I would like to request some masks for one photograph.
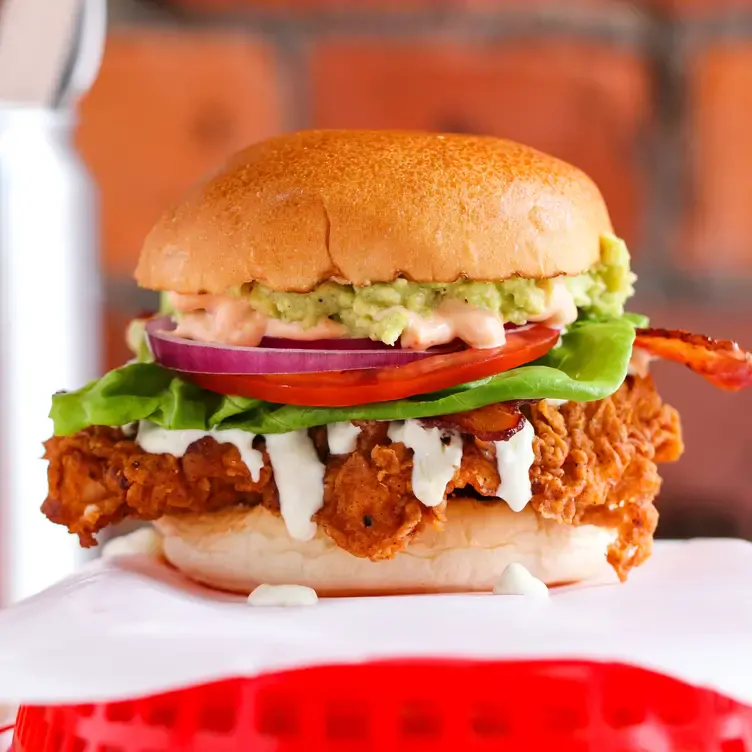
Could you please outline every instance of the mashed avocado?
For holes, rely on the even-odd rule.
[[[403,279],[361,287],[325,282],[309,293],[285,293],[254,283],[232,290],[228,294],[245,296],[254,308],[271,317],[300,324],[304,328],[311,327],[324,318],[329,317],[344,324],[354,337],[366,337],[392,344],[398,340],[413,314],[428,315],[446,299],[461,300],[473,306],[499,313],[505,322],[521,324],[544,313],[556,281],[511,278],[501,282],[416,283]],[[581,314],[593,319],[618,318],[623,314],[625,301],[634,293],[635,276],[630,269],[630,257],[624,241],[610,235],[601,237],[601,259],[590,271],[562,279]],[[129,344],[140,360],[151,360],[145,341],[142,321],[135,321],[128,333]],[[168,293],[161,293],[160,314],[174,315]]]
[[[621,240],[608,234],[601,237],[601,259],[589,272],[565,279],[565,284],[572,294],[578,308],[595,317],[617,317],[623,314],[625,301],[634,293],[634,283],[637,277],[630,269],[630,257],[626,244]]]
[[[274,291],[260,284],[250,284],[237,293],[246,295],[254,307],[271,317],[298,324],[307,329],[326,316],[346,325],[354,337],[370,337],[393,345],[407,325],[410,314],[428,315],[446,298],[465,301],[471,305],[499,313],[505,322],[522,324],[545,311],[554,281],[511,278],[502,282],[417,283],[400,278],[391,283],[378,283],[365,287],[356,287],[329,282],[324,283],[309,293],[287,293]],[[564,283],[573,296],[577,307],[587,314],[596,317],[617,317],[622,314],[625,301],[633,294],[634,275],[630,272],[630,257],[624,242],[613,236],[603,236],[601,243],[601,260],[588,272],[564,279]]]

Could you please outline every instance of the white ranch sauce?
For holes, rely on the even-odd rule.
[[[241,459],[248,469],[254,482],[258,482],[264,462],[262,453],[252,447],[255,434],[238,429],[204,431],[195,429],[185,430],[168,430],[146,420],[140,422],[135,441],[146,452],[156,454],[170,454],[177,457],[183,457],[190,446],[208,435],[220,444],[228,443],[234,445],[239,451]]]
[[[389,425],[388,436],[394,442],[400,442],[413,451],[412,487],[414,495],[427,507],[435,507],[442,503],[447,485],[461,464],[463,449],[461,436],[454,432],[441,432],[437,427],[425,428],[417,420],[407,420],[403,422],[394,422]],[[442,438],[450,440],[446,445]]]
[[[261,584],[252,591],[247,600],[249,605],[267,607],[280,606],[284,607],[299,606],[308,606],[315,605],[318,601],[318,596],[315,590],[310,587],[292,584],[277,585]]]
[[[339,422],[327,424],[327,434],[329,450],[333,455],[339,455],[350,454],[355,450],[357,443],[357,438],[361,431],[360,427],[356,426],[350,422]]]
[[[128,534],[119,536],[107,542],[102,549],[102,559],[108,559],[120,556],[145,555],[158,557],[162,554],[162,538],[153,527],[145,527]]]
[[[269,455],[279,495],[280,511],[290,536],[296,540],[307,541],[314,537],[317,527],[311,518],[323,505],[324,486],[323,481],[325,467],[319,459],[314,445],[306,430],[301,430],[280,434],[270,434],[266,436],[266,448]]]
[[[529,471],[535,459],[533,446],[534,432],[533,425],[524,419],[523,427],[508,440],[494,442],[497,459],[497,466],[501,481],[496,495],[504,500],[513,511],[519,512],[525,507],[532,497],[532,492]]]
[[[516,563],[512,563],[506,567],[493,590],[494,594],[503,595],[520,595],[541,598],[548,598],[549,594],[549,590],[545,583],[532,575],[523,565]]]
[[[314,444],[305,429],[292,432],[265,435],[266,445],[279,495],[280,511],[289,535],[296,540],[306,541],[314,537],[317,528],[312,518],[323,505],[325,468],[319,459]],[[443,502],[447,486],[461,465],[463,450],[462,437],[457,433],[424,426],[417,420],[395,421],[389,425],[388,436],[394,442],[400,442],[413,451],[412,485],[414,496],[428,507],[436,507]],[[147,421],[140,421],[136,441],[145,452],[183,457],[190,445],[204,437],[210,436],[220,443],[229,443],[236,446],[254,481],[258,481],[263,463],[263,454],[252,447],[254,434],[238,429],[204,431],[198,430],[167,430]],[[495,442],[498,469],[501,481],[497,493],[513,511],[521,511],[532,497],[529,472],[534,460],[533,440],[534,432],[532,425],[526,420],[522,429],[506,441]],[[347,421],[326,426],[331,454],[346,454],[355,450],[360,428]]]
[[[313,443],[304,429],[283,434],[270,434],[266,436],[266,444],[279,494],[281,514],[290,536],[298,540],[309,540],[315,535],[316,525],[310,519],[323,505],[323,484],[324,466],[319,460]],[[208,435],[220,443],[230,443],[236,446],[254,481],[258,481],[263,464],[263,454],[252,447],[254,434],[238,429],[204,431],[200,430],[167,430],[147,421],[141,421],[136,441],[146,452],[157,454],[164,453],[179,457],[184,456],[189,446]]]

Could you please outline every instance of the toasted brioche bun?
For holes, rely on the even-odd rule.
[[[164,215],[146,239],[135,276],[140,286],[186,293],[224,293],[229,289],[255,280],[281,291],[305,292],[328,279],[360,286],[404,277],[419,282],[451,282],[463,277],[480,281],[499,281],[515,275],[540,279],[582,273],[599,259],[599,235],[612,230],[607,210],[597,187],[584,173],[559,160],[513,142],[487,137],[380,131],[308,131],[273,138],[238,153],[218,172],[193,190],[184,202]]]
[[[377,562],[351,556],[321,531],[309,542],[300,542],[289,537],[282,519],[262,507],[230,509],[218,512],[163,517],[155,523],[163,538],[164,555],[175,566],[196,581],[225,590],[249,594],[259,583],[308,585],[324,596],[490,591],[510,563],[521,563],[535,576],[550,585],[580,581],[609,572],[605,553],[614,536],[612,531],[592,526],[573,527],[542,519],[529,508],[515,514],[504,503],[481,503],[470,500],[453,500],[447,505],[447,521],[443,530],[426,529],[393,559]]]

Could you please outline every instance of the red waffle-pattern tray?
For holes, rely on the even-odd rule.
[[[302,669],[250,679],[235,679],[133,701],[64,707],[23,707],[18,716],[12,752],[311,752],[427,751],[478,752],[537,752],[752,752],[752,709],[705,690],[642,669],[620,665],[579,662],[398,662]]]

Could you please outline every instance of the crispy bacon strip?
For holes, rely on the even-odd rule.
[[[681,330],[650,329],[637,329],[635,346],[657,357],[668,359],[683,364],[715,385],[725,390],[736,391],[752,385],[752,353],[742,350],[737,343],[727,340],[716,340],[703,335],[694,334]]]
[[[422,423],[473,435],[483,441],[506,441],[522,428],[524,418],[520,410],[521,400],[512,402],[497,403],[473,410],[464,412],[422,419]]]

